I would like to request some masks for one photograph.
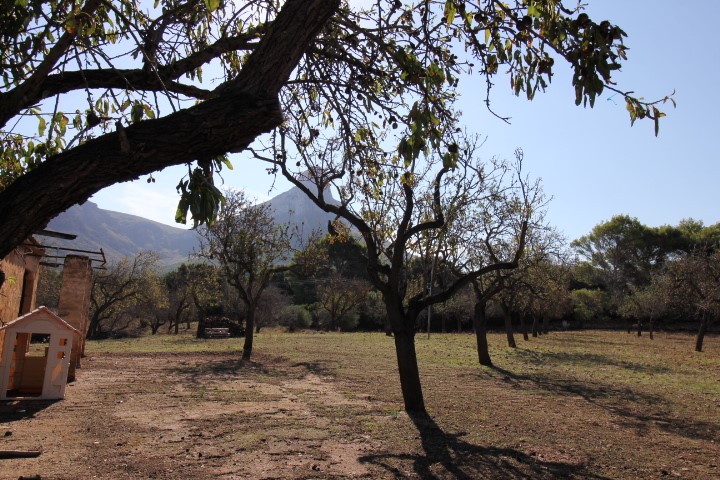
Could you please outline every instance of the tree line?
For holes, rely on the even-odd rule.
[[[149,251],[114,263],[93,277],[89,338],[193,331],[200,336],[206,326],[224,326],[245,339],[242,358],[250,360],[255,336],[264,327],[281,326],[290,331],[309,328],[331,331],[380,330],[395,338],[407,331],[411,339],[429,329],[434,315],[435,331],[474,330],[479,364],[492,366],[487,339],[488,328],[504,329],[509,347],[517,348],[516,333],[526,340],[549,333],[550,329],[622,327],[641,335],[646,329],[651,339],[659,324],[668,329],[693,322],[696,332],[695,350],[702,351],[704,337],[720,314],[720,224],[705,226],[696,220],[683,220],[676,226],[649,227],[626,215],[616,216],[570,244],[544,221],[543,208],[502,210],[507,217],[483,213],[484,225],[474,218],[475,231],[466,229],[465,218],[472,210],[463,198],[463,214],[446,221],[441,230],[405,246],[401,270],[403,316],[394,324],[389,313],[397,300],[376,287],[371,276],[372,268],[384,268],[383,282],[394,273],[392,264],[373,265],[367,247],[347,225],[337,220],[326,233],[315,232],[305,243],[293,243],[294,232],[287,225],[275,225],[269,206],[252,203],[242,192],[226,192],[227,203],[214,224],[200,229],[201,245],[196,261],[161,274],[157,256]],[[531,204],[543,205],[537,182],[530,189],[524,176],[514,177],[504,194],[512,205],[518,192],[536,191]],[[39,301],[51,305],[57,295],[59,275],[42,275]],[[486,268],[512,256],[510,268]],[[501,226],[515,216],[514,226],[503,236]],[[425,307],[410,311],[417,299],[425,299]],[[457,178],[451,182],[453,199],[457,201]],[[388,230],[379,222],[374,236]],[[502,189],[496,184],[488,190],[497,195]],[[407,204],[396,205],[405,216]],[[504,171],[495,181],[506,180]],[[395,218],[384,211],[389,223]]]

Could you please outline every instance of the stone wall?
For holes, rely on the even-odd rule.
[[[58,311],[58,316],[81,332],[80,338],[73,343],[68,376],[70,380],[75,379],[75,369],[80,367],[80,360],[84,347],[88,326],[88,320],[90,297],[92,282],[92,270],[90,258],[84,256],[68,255],[65,259],[63,270]]]
[[[7,323],[17,318],[20,311],[20,305],[22,296],[25,267],[21,256],[14,252],[0,261],[0,269],[2,269],[6,277],[5,281],[0,289],[0,322]]]
[[[39,264],[43,250],[33,246],[20,246],[6,257],[0,260],[0,266],[6,277],[4,282],[0,288],[0,321],[3,325],[35,309],[35,303],[38,279]],[[0,355],[4,339],[4,331],[0,331]]]

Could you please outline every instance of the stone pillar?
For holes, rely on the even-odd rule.
[[[75,368],[80,368],[80,358],[84,348],[86,334],[88,329],[90,297],[92,282],[92,271],[91,262],[88,257],[75,255],[68,255],[65,260],[63,270],[58,311],[58,316],[80,331],[80,337],[73,342],[67,381],[75,380]]]

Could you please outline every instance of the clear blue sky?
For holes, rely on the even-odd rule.
[[[663,106],[668,116],[662,119],[659,138],[654,137],[652,121],[639,121],[631,128],[624,101],[620,96],[603,95],[592,109],[575,106],[569,71],[556,62],[556,74],[548,91],[531,102],[511,95],[508,82],[498,82],[493,97],[493,108],[501,114],[513,118],[509,126],[489,114],[483,107],[484,87],[479,81],[464,84],[463,91],[464,124],[472,131],[487,137],[483,155],[511,158],[515,148],[520,147],[525,151],[525,169],[531,175],[542,178],[545,192],[554,198],[549,206],[549,220],[571,240],[588,233],[593,226],[618,214],[628,214],[648,225],[677,224],[681,219],[691,217],[709,224],[720,222],[720,190],[717,186],[720,176],[717,148],[713,143],[720,126],[720,97],[715,90],[720,78],[720,56],[717,51],[717,22],[720,17],[720,0],[682,2],[663,0],[587,0],[589,15],[597,21],[608,19],[628,32],[629,60],[615,78],[621,88],[633,90],[647,99],[661,98],[675,90],[676,110],[669,104]],[[174,187],[184,172],[183,168],[173,168],[156,175],[157,183],[149,184],[144,180],[109,187],[92,198],[102,208],[130,213],[172,225],[177,197]],[[290,185],[278,177],[274,190],[270,191],[272,181],[260,163],[242,158],[234,158],[235,171],[225,173],[226,185],[248,191],[250,195],[262,200],[287,190]]]

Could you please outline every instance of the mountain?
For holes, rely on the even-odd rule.
[[[198,241],[196,232],[166,225],[137,216],[99,208],[95,203],[88,201],[81,205],[76,205],[58,216],[48,224],[47,229],[77,235],[77,240],[65,241],[57,239],[43,239],[44,244],[57,245],[78,249],[96,251],[102,248],[108,260],[112,261],[125,257],[131,257],[140,251],[154,251],[160,258],[161,266],[167,267],[174,264],[188,261],[188,255],[198,248]]]
[[[297,187],[294,187],[289,190],[274,197],[268,201],[274,213],[276,223],[289,223],[298,228],[303,240],[306,240],[313,230],[320,230],[323,234],[327,233],[327,224],[334,219],[335,215],[323,211],[315,204]],[[339,201],[335,200],[330,191],[328,189],[323,193],[330,204],[339,205]],[[310,188],[315,188],[314,185]]]
[[[198,250],[199,242],[195,231],[169,226],[137,216],[103,209],[90,200],[83,204],[74,206],[61,214],[48,224],[47,229],[77,235],[75,240],[64,240],[47,237],[38,237],[42,244],[82,250],[98,251],[102,248],[108,261],[115,261],[124,257],[133,257],[137,252],[151,250],[158,254],[161,266],[168,269],[188,260],[191,252]],[[294,187],[288,191],[280,194],[268,201],[275,213],[276,222],[289,222],[297,226],[305,239],[313,229],[320,229],[324,234],[327,230],[327,225],[335,216],[324,212],[308,199],[298,188]]]

